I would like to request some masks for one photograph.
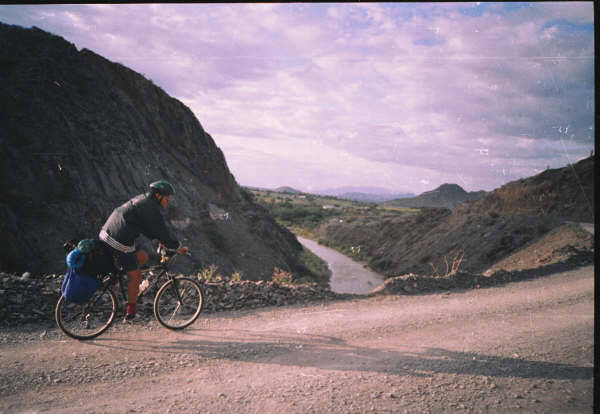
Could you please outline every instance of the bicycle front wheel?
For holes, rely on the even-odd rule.
[[[154,314],[158,322],[163,326],[169,329],[175,330],[182,329],[192,324],[197,318],[202,310],[203,302],[203,294],[200,286],[195,280],[183,277],[179,277],[167,281],[157,292],[154,302]]]
[[[67,335],[76,339],[90,339],[96,337],[105,331],[113,321],[116,313],[117,303],[114,293],[109,289],[98,290],[88,302],[84,304],[80,304],[68,301],[64,296],[61,296],[57,303],[55,311],[55,319],[60,329]]]

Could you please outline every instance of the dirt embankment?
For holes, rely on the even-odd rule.
[[[496,263],[484,273],[488,275],[500,270],[511,271],[520,271],[530,269],[537,269],[541,267],[554,265],[569,261],[578,256],[587,257],[593,264],[594,244],[594,223],[579,223],[567,222],[557,227],[538,239],[534,240],[515,253]]]

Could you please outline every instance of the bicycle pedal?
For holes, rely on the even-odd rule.
[[[128,314],[127,316],[126,314],[123,320],[123,323],[134,323],[132,322],[136,321],[136,315],[134,314]]]

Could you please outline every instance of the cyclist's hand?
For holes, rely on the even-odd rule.
[[[181,255],[189,254],[189,250],[187,246],[180,247],[177,251],[178,254],[183,254]]]

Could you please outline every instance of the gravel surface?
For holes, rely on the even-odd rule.
[[[0,413],[150,413],[187,412],[226,413],[282,412],[289,413],[404,413],[472,412],[573,413],[592,412],[593,384],[594,268],[588,267],[491,288],[420,295],[391,295],[306,306],[299,305],[205,315],[184,332],[169,332],[152,321],[134,325],[116,324],[96,341],[73,341],[48,324],[3,329],[0,335]]]

